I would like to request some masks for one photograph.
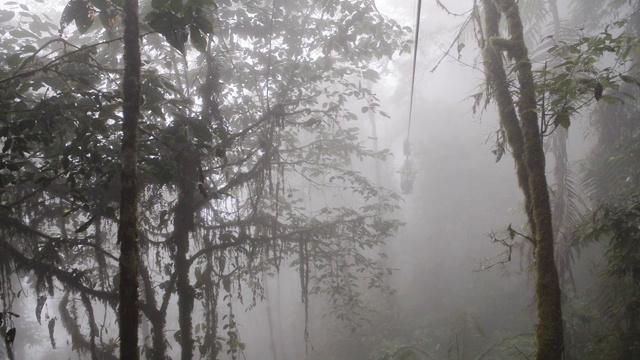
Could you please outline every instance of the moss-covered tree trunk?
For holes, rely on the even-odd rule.
[[[122,86],[123,90],[123,122],[121,190],[120,220],[118,234],[118,241],[121,247],[120,262],[119,305],[119,321],[120,359],[139,359],[138,336],[138,282],[137,277],[138,271],[137,264],[138,258],[137,235],[137,195],[138,191],[137,178],[137,133],[140,103],[140,69],[141,65],[140,56],[138,14],[138,0],[125,0],[123,9],[124,15],[124,58],[125,68]]]
[[[519,184],[525,196],[525,205],[535,249],[536,295],[538,318],[535,334],[537,345],[536,360],[558,360],[562,359],[563,343],[563,334],[560,287],[554,256],[554,243],[551,208],[545,170],[545,157],[538,120],[534,81],[527,49],[524,42],[522,21],[515,0],[484,0],[485,40],[483,53],[488,85],[491,89],[498,105],[501,123],[504,129],[516,163]],[[504,51],[513,62],[517,75],[519,95],[516,114],[516,103],[511,96],[505,68],[501,56]],[[510,37],[507,39],[500,37],[498,26],[501,16],[505,17]]]
[[[180,173],[178,183],[178,198],[175,210],[174,231],[174,237],[176,253],[175,260],[175,270],[177,274],[177,280],[176,287],[178,298],[179,326],[180,330],[181,360],[192,360],[193,354],[194,342],[192,328],[192,313],[194,305],[195,292],[189,281],[190,265],[187,257],[190,246],[190,234],[193,228],[194,218],[194,208],[195,182],[198,178],[197,169],[197,157],[190,144],[185,146],[178,159]]]

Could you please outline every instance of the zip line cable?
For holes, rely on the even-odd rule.
[[[266,101],[267,111],[270,112],[271,110],[270,106],[269,89],[271,72],[272,52],[272,45],[273,29],[274,19],[276,8],[276,0],[273,0],[272,5],[269,28],[268,55],[268,59],[266,79],[266,86],[265,84],[266,92]]]
[[[408,128],[407,135],[407,142],[408,142],[410,131],[412,114],[415,83],[418,46],[419,34],[420,24],[421,6],[422,0],[418,0],[418,4],[416,18],[416,26],[414,42],[414,51],[412,71],[412,79],[410,99],[410,107]]]
[[[401,189],[404,194],[410,194],[413,189],[413,182],[415,178],[415,173],[412,168],[412,161],[410,160],[411,150],[409,141],[411,125],[413,106],[415,84],[418,46],[420,25],[421,7],[422,0],[418,0],[416,16],[416,25],[414,43],[414,49],[412,71],[412,76],[410,98],[410,104],[408,124],[407,132],[407,136],[404,142],[404,149],[405,161],[400,171],[401,177]]]

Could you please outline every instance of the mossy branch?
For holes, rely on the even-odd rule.
[[[489,38],[490,45],[501,51],[506,51],[510,58],[513,58],[513,55],[516,49],[520,44],[518,44],[512,40],[494,36]]]

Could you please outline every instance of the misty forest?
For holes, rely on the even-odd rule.
[[[640,1],[626,0],[4,0],[0,8],[0,360],[42,359],[443,360],[551,360],[640,359]]]

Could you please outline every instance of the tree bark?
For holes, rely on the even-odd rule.
[[[524,164],[524,141],[516,110],[511,95],[509,82],[505,70],[500,50],[489,44],[485,44],[483,54],[487,86],[490,88],[491,94],[496,100],[498,107],[501,126],[505,132],[507,141],[512,150],[512,155],[516,164],[516,173],[519,186],[523,192],[525,201],[525,209],[529,223],[530,230],[534,239],[535,224],[533,218],[529,180],[529,174],[527,168]],[[499,22],[501,15],[492,0],[484,0],[485,36],[487,40],[499,36]]]
[[[197,171],[197,157],[190,144],[185,147],[178,159],[180,172],[178,183],[178,198],[175,210],[174,229],[174,237],[176,253],[175,260],[175,270],[177,274],[177,280],[176,287],[178,298],[179,324],[180,332],[181,360],[192,360],[194,343],[192,328],[192,313],[194,305],[195,292],[190,283],[190,263],[187,257],[190,245],[190,234],[193,228],[194,218],[194,208],[195,182],[198,178]]]
[[[484,14],[486,30],[486,42],[483,54],[489,82],[495,88],[501,121],[509,138],[511,134],[518,134],[517,127],[522,137],[522,143],[507,139],[513,151],[517,169],[519,182],[525,196],[525,203],[535,249],[535,262],[536,278],[535,289],[537,305],[538,321],[535,331],[537,345],[536,360],[561,360],[563,350],[563,330],[560,287],[554,256],[554,242],[551,209],[545,170],[545,157],[538,120],[534,81],[527,49],[524,42],[522,22],[518,8],[514,0],[484,0]],[[514,102],[509,91],[506,73],[500,56],[503,51],[513,60],[517,75],[520,96],[517,103],[519,122],[513,123]],[[510,36],[509,40],[500,37],[497,29],[501,14],[505,16]],[[521,174],[526,174],[527,179],[523,179]]]
[[[118,239],[121,249],[120,259],[119,313],[120,359],[139,360],[138,337],[139,316],[138,303],[138,270],[137,263],[138,259],[137,230],[137,197],[138,193],[137,174],[137,132],[140,107],[140,69],[141,65],[140,54],[138,17],[138,0],[125,0],[123,8],[124,16],[124,60],[125,66],[122,86],[123,90],[123,124],[121,190],[120,221],[118,233]]]
[[[202,278],[207,279],[204,284],[204,299],[203,304],[205,315],[206,326],[204,339],[208,352],[208,359],[215,360],[218,358],[219,349],[217,344],[218,328],[218,310],[219,280],[216,284],[213,279],[214,256],[210,253],[206,255],[206,266]],[[200,88],[203,105],[201,118],[209,123],[205,124],[210,127],[213,121],[219,128],[224,128],[224,120],[217,97],[219,88],[219,76],[215,59],[211,53],[211,46],[210,43],[206,56],[207,73],[204,85]],[[205,248],[213,246],[212,235],[204,237],[204,242]],[[224,269],[219,269],[219,271],[224,271]]]
[[[144,263],[139,264],[139,272],[143,285],[145,302],[141,303],[141,310],[146,316],[152,327],[152,343],[149,350],[151,354],[146,357],[152,360],[166,360],[166,342],[165,335],[166,307],[157,308],[156,294],[153,288],[150,275]],[[164,296],[168,296],[173,290],[173,286],[168,286]]]

